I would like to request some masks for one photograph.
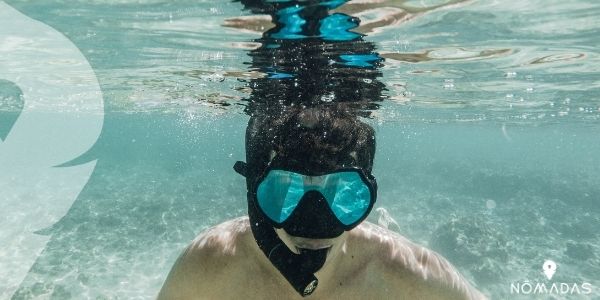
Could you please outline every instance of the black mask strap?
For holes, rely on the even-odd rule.
[[[234,170],[239,174],[245,177],[247,177],[247,165],[245,162],[241,161],[236,161],[236,162],[233,167]]]

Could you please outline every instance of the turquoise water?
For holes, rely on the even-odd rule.
[[[443,254],[473,283],[493,299],[581,298],[600,299],[600,184],[600,107],[599,4],[594,1],[537,1],[471,1],[421,13],[417,8],[430,7],[445,1],[388,1],[355,13],[362,21],[360,29],[385,60],[382,70],[387,97],[369,121],[377,132],[377,150],[374,173],[380,186],[377,207],[386,208],[399,225],[392,229]],[[97,160],[91,177],[64,217],[37,232],[50,238],[15,293],[12,299],[147,299],[155,296],[179,253],[197,233],[222,221],[246,214],[245,181],[230,168],[236,160],[244,160],[244,134],[247,120],[242,99],[249,95],[248,80],[261,75],[249,68],[249,52],[268,23],[248,19],[252,14],[238,2],[188,1],[104,1],[57,2],[6,1],[9,5],[63,33],[81,50],[96,74],[104,97],[104,125],[95,146],[68,165],[77,165]],[[583,296],[511,294],[511,282],[541,282],[592,283],[593,293]],[[23,106],[18,87],[0,80],[0,137],[4,138]],[[548,282],[540,269],[546,258],[558,262],[557,274]],[[394,13],[396,23],[379,22]],[[64,114],[64,108],[48,108],[53,113]],[[60,195],[64,191],[59,187],[46,193]],[[368,219],[376,223],[379,215],[374,211]],[[0,269],[0,276],[6,278],[11,271]],[[403,16],[402,7],[413,12]]]

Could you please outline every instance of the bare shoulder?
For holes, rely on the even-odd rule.
[[[243,267],[243,258],[248,246],[246,241],[251,233],[247,216],[231,220],[208,229],[198,235],[179,257],[170,272],[160,292],[158,299],[207,299],[222,292],[222,290],[217,283],[219,282],[236,280],[232,276],[232,268],[238,268]]]
[[[469,284],[458,272],[454,266],[438,253],[412,242],[399,234],[368,222],[364,222],[352,232],[352,240],[359,246],[365,249],[364,254],[376,264],[382,275],[381,281],[390,285],[386,289],[398,289],[399,293],[405,294],[414,299],[486,299],[484,295]]]
[[[228,256],[236,255],[238,248],[246,245],[241,241],[251,232],[248,217],[240,217],[222,223],[206,230],[198,235],[188,247],[183,255],[195,255],[197,254],[219,256],[221,255]]]

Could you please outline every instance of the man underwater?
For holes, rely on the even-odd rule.
[[[249,216],[227,221],[200,234],[176,261],[157,299],[336,299],[486,299],[483,295],[469,284],[450,263],[438,254],[414,243],[394,232],[365,221],[376,200],[377,186],[372,170],[375,151],[375,130],[344,109],[319,107],[302,109],[290,107],[276,112],[252,115],[246,133],[246,163],[236,162],[235,170],[246,177]]]

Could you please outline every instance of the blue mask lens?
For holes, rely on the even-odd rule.
[[[342,171],[319,176],[309,176],[285,170],[271,170],[258,186],[257,193],[258,204],[264,213],[276,223],[282,223],[290,217],[304,195],[309,191],[317,191],[323,195],[332,211],[340,222],[345,225],[350,225],[361,219],[367,212],[373,199],[369,184],[356,170]]]

